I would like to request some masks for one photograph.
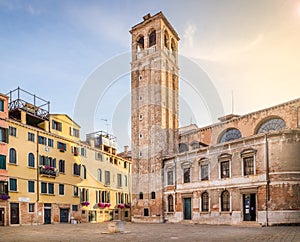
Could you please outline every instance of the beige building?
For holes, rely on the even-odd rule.
[[[195,125],[178,128],[178,35],[160,11],[153,16],[149,14],[143,17],[143,21],[133,27],[130,32],[132,36],[132,70],[131,79],[132,101],[132,149],[133,181],[132,220],[138,222],[177,222],[189,220],[195,223],[212,224],[232,224],[251,223],[265,225],[300,223],[300,122],[299,99],[259,111],[241,116],[231,114],[221,118],[219,123],[200,128]]]

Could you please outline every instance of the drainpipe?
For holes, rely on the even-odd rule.
[[[265,156],[266,174],[266,226],[269,226],[268,209],[268,203],[270,199],[270,184],[269,167],[269,147],[268,143],[267,134],[265,134]]]
[[[162,167],[161,172],[162,170],[161,178],[162,176],[162,181],[161,185],[162,183],[162,189],[161,187],[162,191],[162,211],[161,211],[162,213],[162,217],[163,223],[167,222],[165,220],[165,213],[164,209],[165,205],[164,200],[164,172],[165,174],[164,169],[164,158],[162,158]]]
[[[36,140],[37,143],[36,148],[36,161],[37,173],[36,171],[37,180],[36,178],[37,182],[36,191],[37,191],[36,202],[36,223],[38,226],[38,210],[39,194],[39,143],[38,141],[39,131],[37,131],[37,135]]]

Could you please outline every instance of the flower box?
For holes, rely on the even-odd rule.
[[[90,203],[87,201],[85,201],[80,204],[83,206],[89,206]]]
[[[1,194],[0,196],[0,200],[6,201],[11,198],[10,197],[8,194]]]
[[[126,206],[124,204],[118,204],[118,208],[122,209]]]
[[[130,206],[131,208],[130,203],[129,203],[125,204],[126,209],[127,208],[130,208]]]

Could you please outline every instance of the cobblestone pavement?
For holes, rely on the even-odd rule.
[[[142,224],[126,223],[125,228],[125,233],[119,234],[108,234],[102,232],[107,232],[108,223],[102,223],[100,224],[64,224],[29,226],[20,226],[0,227],[0,237],[1,241],[85,241],[158,241],[182,241],[186,242],[191,241],[285,241],[283,242],[291,241],[300,242],[300,226],[268,227],[247,227],[202,225],[184,224]]]

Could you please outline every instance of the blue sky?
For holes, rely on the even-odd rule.
[[[236,0],[212,1],[142,1],[29,1],[0,0],[0,92],[5,93],[19,86],[44,98],[51,101],[51,113],[67,113],[72,118],[75,104],[82,88],[95,70],[110,60],[130,51],[131,40],[129,31],[132,26],[140,22],[145,14],[163,12],[180,36],[179,53],[193,61],[208,75],[222,101],[224,113],[232,112],[231,93],[234,92],[234,113],[243,114],[299,97],[300,37],[300,1],[257,0],[249,1]],[[94,115],[95,126],[84,129],[91,132],[95,129],[107,129],[119,137],[121,146],[129,142],[130,75],[125,72],[122,77],[115,80],[98,102],[97,111]],[[210,116],[206,101],[200,97],[182,80],[181,89],[181,126],[195,121],[200,127],[214,121]],[[117,111],[123,114],[125,119],[119,118],[113,123]],[[124,64],[130,70],[129,59]],[[108,119],[108,127],[102,119]]]

